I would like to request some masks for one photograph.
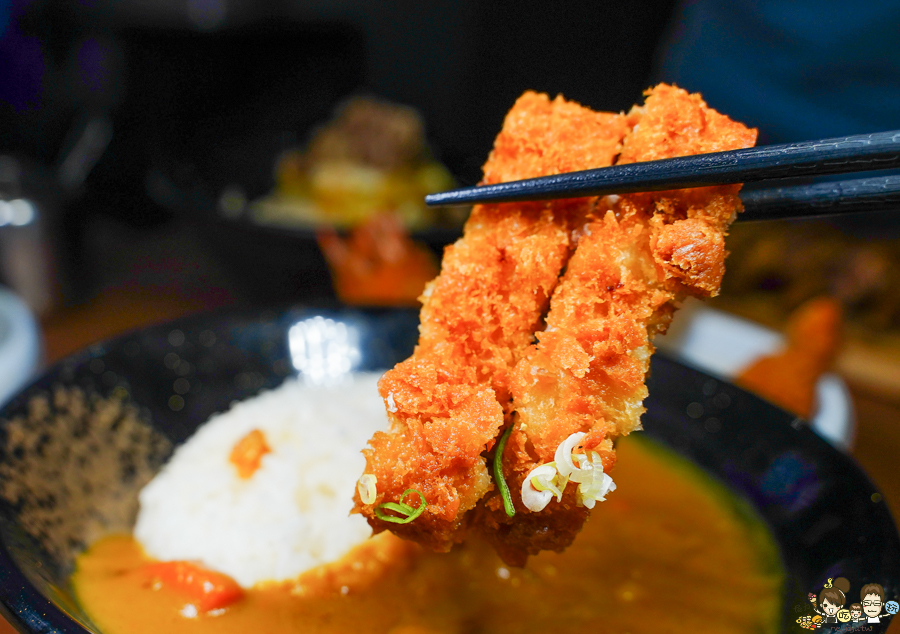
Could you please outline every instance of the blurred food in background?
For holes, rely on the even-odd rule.
[[[28,235],[47,224],[49,242],[64,292],[50,294],[48,318],[55,324],[76,323],[97,338],[165,316],[186,312],[228,304],[265,305],[333,300],[330,275],[308,218],[297,223],[313,198],[329,213],[326,224],[344,229],[386,206],[398,207],[407,228],[436,254],[458,237],[464,210],[429,211],[421,205],[421,193],[451,187],[444,164],[462,185],[479,181],[483,159],[509,106],[525,85],[613,112],[625,108],[648,82],[655,46],[676,2],[657,0],[628,4],[581,1],[510,12],[504,5],[463,0],[287,3],[277,0],[148,2],[144,0],[14,0],[8,11],[0,11],[0,153],[50,171],[63,164],[89,122],[105,122],[106,147],[72,193],[44,203],[32,196],[38,221],[25,227],[2,226],[0,233]],[[280,224],[261,224],[250,214],[248,202],[283,193],[290,202]],[[360,93],[379,96],[351,126],[353,108],[336,111],[337,105]],[[229,292],[210,299],[193,291],[212,276]],[[355,136],[373,120],[392,121],[384,135]],[[157,281],[169,291],[159,310],[132,309],[124,302],[160,303]],[[400,179],[389,156],[415,158]],[[60,351],[89,337],[59,332]],[[316,125],[343,116],[329,133],[310,135]],[[151,289],[136,271],[160,271]],[[329,156],[328,166],[312,169],[308,158]],[[536,41],[566,41],[565,47],[533,46]],[[617,41],[616,47],[598,47],[596,41]]]
[[[688,301],[675,317],[668,332],[653,339],[658,349],[686,363],[732,383],[736,382],[739,375],[758,362],[775,365],[779,384],[767,392],[768,376],[763,376],[759,386],[744,386],[770,400],[776,400],[772,393],[779,390],[794,394],[806,395],[809,388],[814,390],[812,405],[807,408],[810,413],[807,419],[812,429],[835,446],[850,451],[857,437],[856,407],[844,372],[829,371],[827,362],[820,361],[836,353],[841,364],[847,354],[847,343],[840,336],[839,306],[830,298],[820,302],[816,299],[809,318],[804,317],[802,328],[793,327],[790,335],[782,328],[773,328],[696,301]],[[807,362],[798,374],[790,364],[798,364],[809,355],[819,360],[822,370],[811,388],[814,363]],[[802,350],[792,350],[785,363],[780,357],[768,362],[759,360],[782,355],[785,351],[794,348],[789,340],[812,336],[816,342],[801,342]],[[856,382],[855,387],[867,387]],[[710,424],[714,430],[718,421]]]
[[[437,276],[439,269],[436,257],[428,248],[412,239],[396,215],[379,212],[351,231],[348,239],[341,238],[333,228],[322,228],[316,237],[328,263],[336,293],[341,301],[352,305],[389,306],[415,305],[427,282]]]
[[[320,226],[353,227],[365,222],[380,212],[389,211],[411,230],[424,229],[435,225],[457,226],[464,220],[467,210],[455,208],[431,209],[424,205],[424,195],[455,187],[455,181],[445,166],[433,158],[426,139],[424,120],[415,109],[368,96],[356,96],[339,105],[330,121],[316,130],[305,148],[288,150],[279,157],[275,169],[276,188],[271,194],[250,204],[251,217],[258,223],[291,227]]]
[[[844,305],[849,332],[856,336],[883,342],[894,340],[900,346],[900,239],[873,239],[854,236],[823,222],[766,222],[736,226],[729,237],[728,271],[719,305],[771,326],[784,324],[788,316],[807,300],[824,295],[834,297]]]
[[[894,398],[900,398],[900,238],[892,237],[890,231],[882,238],[855,234],[826,222],[785,222],[736,224],[729,238],[728,274],[724,278],[722,295],[712,301],[713,306],[777,329],[784,329],[792,313],[805,303],[817,297],[828,296],[839,302],[843,310],[845,340],[836,363],[837,370],[852,382],[869,387]]]
[[[839,349],[841,337],[841,318],[842,310],[839,302],[829,297],[819,297],[804,303],[789,317],[785,331],[787,341],[784,349],[774,354],[761,357],[743,369],[735,379],[735,383],[808,420],[815,414],[816,386],[822,374],[831,369]]]

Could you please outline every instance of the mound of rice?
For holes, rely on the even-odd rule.
[[[313,567],[336,560],[372,534],[363,517],[349,514],[357,480],[366,463],[360,451],[374,432],[387,427],[385,409],[376,387],[380,374],[365,373],[337,386],[311,386],[292,379],[277,389],[236,404],[228,411],[214,416],[175,452],[168,464],[142,491],[135,536],[149,555],[160,560],[191,560],[229,575],[246,588],[262,582],[288,580]],[[234,445],[255,428],[263,432],[271,451],[263,457],[259,468],[249,479],[241,479],[229,458]]]

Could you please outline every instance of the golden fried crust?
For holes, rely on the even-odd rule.
[[[421,315],[420,338],[416,354],[435,354],[452,363],[463,361],[475,369],[477,382],[491,384],[501,402],[508,400],[507,373],[527,347],[544,311],[568,252],[569,240],[563,220],[551,205],[485,205],[474,208],[466,227],[464,238],[446,249],[440,275],[427,288]]]
[[[377,497],[373,504],[363,505],[357,494],[355,509],[365,515],[376,532],[387,529],[437,550],[446,550],[462,536],[462,517],[493,487],[483,453],[493,446],[510,404],[510,372],[529,348],[571,250],[571,229],[582,224],[590,209],[586,198],[547,203],[476,205],[465,227],[463,238],[446,249],[440,274],[423,293],[419,343],[413,356],[385,374],[379,385],[391,425],[388,432],[374,435],[364,453],[367,460],[366,472],[376,476]],[[560,99],[551,102],[546,96],[529,93],[520,99],[508,115],[485,170],[485,182],[610,164],[628,128],[623,115],[598,114]],[[428,504],[424,513],[411,524],[389,524],[375,517],[375,507],[386,501],[397,502],[405,489],[421,490]],[[561,151],[578,136],[581,145],[569,152]],[[593,141],[588,124],[598,133]],[[417,496],[404,500],[415,505]]]
[[[757,131],[732,120],[708,107],[699,94],[691,94],[672,85],[660,84],[646,92],[645,105],[639,109],[640,124],[634,132],[626,138],[617,163],[621,164],[699,154],[749,147],[755,144]]]
[[[386,530],[444,551],[463,536],[465,512],[477,508],[469,523],[484,533],[507,562],[522,565],[529,554],[546,549],[561,550],[571,543],[588,514],[571,491],[539,513],[528,512],[521,504],[521,485],[532,468],[552,460],[557,446],[572,433],[584,430],[583,448],[597,450],[607,471],[616,462],[612,440],[639,427],[651,347],[649,335],[665,330],[679,301],[687,294],[710,295],[717,291],[723,269],[724,233],[740,208],[737,185],[698,190],[636,194],[621,197],[475,206],[461,240],[446,250],[441,273],[424,292],[419,343],[413,356],[385,374],[379,386],[391,423],[390,431],[374,436],[366,452],[367,472],[377,476],[375,504],[355,503],[376,531]],[[646,104],[625,115],[595,113],[565,100],[528,92],[520,98],[508,115],[485,167],[484,184],[524,178],[628,162],[750,146],[756,134],[708,108],[699,97],[663,84],[648,92]],[[502,462],[518,513],[507,519],[484,462],[499,433],[515,423]],[[374,517],[377,504],[397,501],[409,487],[424,493],[427,510],[411,524],[389,524]],[[542,329],[542,313],[551,305]]]
[[[392,530],[436,550],[447,550],[459,525],[458,516],[473,505],[492,484],[480,454],[487,443],[493,440],[503,420],[503,410],[490,387],[474,380],[474,369],[459,363],[443,363],[441,359],[427,355],[415,355],[382,377],[378,390],[389,402],[390,431],[375,433],[364,453],[367,460],[366,472],[376,476],[378,494],[375,505],[388,501],[398,501],[406,489],[415,489],[423,494],[428,504],[426,512],[415,521]],[[385,522],[369,519],[376,530],[383,530]],[[419,499],[413,494],[405,502],[417,507]]]
[[[536,513],[521,506],[521,486],[530,470],[554,460],[556,447],[573,432],[587,432],[582,444],[596,447],[608,472],[616,460],[611,440],[639,428],[646,388],[644,382],[653,348],[649,336],[665,330],[678,303],[688,294],[707,296],[717,293],[724,270],[724,232],[740,208],[737,186],[651,193],[595,200],[595,219],[585,225],[560,284],[554,289],[544,331],[536,333],[537,342],[514,368],[511,385],[515,425],[503,457],[503,468],[516,502],[517,515],[507,519],[495,493],[489,494],[476,512],[477,524],[507,563],[520,566],[529,555],[546,549],[561,550],[571,543],[590,512],[577,505],[571,485],[561,500]],[[619,162],[632,162],[751,146],[756,134],[709,109],[697,96],[665,84],[649,91],[645,106],[628,114],[636,129],[625,139]]]
[[[699,295],[712,296],[718,293],[724,273],[725,246],[723,233],[704,220],[697,218],[690,218],[682,220],[677,220],[671,224],[660,226],[654,234],[652,245],[653,258],[662,271],[663,280],[676,280]]]
[[[757,129],[748,128],[709,108],[698,94],[691,94],[674,86],[661,84],[646,92],[647,97],[643,107],[633,109],[629,116],[634,117],[640,122],[625,140],[617,165],[750,147],[756,143]],[[657,214],[668,224],[676,219],[701,218],[724,233],[742,208],[738,195],[740,184],[667,192],[653,192],[623,196],[646,214]]]
[[[562,550],[570,544],[590,512],[576,503],[573,486],[568,488],[561,502],[555,502],[539,513],[530,512],[520,504],[522,485],[531,469],[553,461],[557,447],[571,434],[585,431],[608,472],[616,462],[611,440],[639,427],[646,389],[644,379],[652,350],[647,322],[671,297],[655,279],[655,269],[650,253],[650,230],[638,221],[620,222],[610,209],[603,218],[588,225],[551,300],[546,330],[537,334],[538,342],[514,370],[512,386],[516,424],[504,454],[504,471],[517,505],[517,516],[507,519],[496,501],[489,498],[478,514],[478,522],[500,555],[511,565],[521,565],[528,555],[547,549]]]
[[[528,91],[519,98],[507,116],[503,128],[485,165],[483,184],[491,184],[612,165],[621,148],[622,139],[630,127],[629,120],[623,115],[593,111],[559,97],[551,101],[547,95]]]

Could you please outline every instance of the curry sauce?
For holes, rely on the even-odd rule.
[[[597,507],[575,543],[561,554],[546,552],[530,559],[524,569],[506,567],[487,544],[470,540],[447,554],[436,554],[384,533],[356,548],[338,562],[309,571],[292,582],[257,585],[228,607],[202,612],[174,587],[152,582],[145,570],[153,565],[130,536],[112,536],[99,541],[79,558],[73,581],[81,604],[104,634],[221,634],[257,632],[386,632],[391,634],[537,632],[756,632],[777,630],[782,576],[777,549],[765,527],[744,504],[689,463],[645,439],[622,439],[615,476],[619,488]]]

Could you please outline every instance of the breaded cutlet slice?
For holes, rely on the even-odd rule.
[[[593,450],[607,473],[615,463],[614,439],[640,428],[650,357],[654,350],[650,336],[665,332],[677,307],[687,296],[708,297],[717,294],[724,271],[724,237],[741,206],[738,184],[720,187],[606,197],[592,201],[592,215],[578,231],[576,250],[552,296],[545,327],[516,365],[511,380],[513,428],[503,456],[503,470],[515,503],[516,515],[508,518],[496,491],[486,497],[476,512],[478,526],[508,564],[523,565],[528,555],[544,550],[564,550],[578,534],[595,501],[582,499],[578,483],[555,480],[565,488],[540,511],[529,510],[523,502],[523,487],[536,467],[557,462],[557,448],[574,433],[583,433],[573,452],[590,456]],[[628,163],[753,146],[757,133],[709,108],[699,96],[662,84],[647,92],[645,105],[628,113],[634,129],[625,139],[618,163]]]
[[[364,452],[367,463],[365,474],[373,484],[372,497],[365,504],[357,491],[354,509],[364,515],[377,533],[385,529],[443,552],[463,537],[464,517],[493,486],[486,464],[485,452],[492,448],[511,405],[510,374],[532,344],[534,330],[542,329],[542,317],[571,251],[571,230],[582,225],[590,207],[588,198],[548,202],[482,205],[474,207],[460,240],[445,250],[440,274],[423,293],[419,342],[413,356],[386,373],[378,386],[388,411],[390,430],[374,435]],[[530,92],[523,95],[509,112],[484,169],[484,183],[539,176],[611,164],[628,129],[625,115],[592,112],[574,103]],[[377,508],[385,502],[400,502],[402,494],[411,488],[421,493],[427,505],[422,515],[406,525],[378,519]],[[415,508],[420,500],[415,493],[402,500]]]

